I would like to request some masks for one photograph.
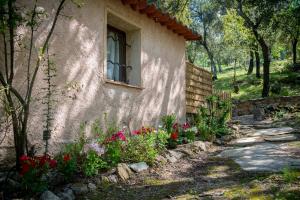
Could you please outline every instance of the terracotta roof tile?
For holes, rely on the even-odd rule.
[[[148,5],[147,0],[121,0],[124,5],[129,5],[132,9],[141,13],[142,14],[146,14],[148,18],[152,18],[155,22],[159,23],[163,26],[165,26],[172,31],[177,34],[184,37],[187,40],[200,40],[202,36],[196,33],[195,33],[190,29],[186,26],[181,23],[167,13],[165,13],[158,8],[153,4]]]

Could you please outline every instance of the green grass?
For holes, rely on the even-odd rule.
[[[288,183],[291,183],[296,181],[299,180],[300,175],[300,171],[295,169],[285,168],[284,168],[282,172],[284,174],[282,175],[284,180]]]
[[[224,68],[224,72],[218,74],[218,79],[214,83],[214,88],[218,90],[222,90],[231,93],[233,98],[241,100],[253,99],[261,97],[262,87],[263,80],[255,78],[255,68],[252,75],[247,75],[247,70],[244,68],[238,68],[236,71],[236,80],[239,86],[239,94],[233,93],[233,86],[232,88],[233,80],[233,76],[234,72],[232,68]],[[293,96],[300,95],[300,86],[296,84],[288,84],[283,81],[288,80],[292,77],[300,76],[299,73],[290,72],[287,67],[288,63],[287,59],[283,61],[272,61],[270,69],[270,81],[271,87],[275,83],[282,82],[281,87],[282,85],[280,94],[272,94],[270,91],[270,96]],[[261,65],[261,71],[263,70]]]

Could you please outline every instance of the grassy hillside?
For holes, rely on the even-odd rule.
[[[231,93],[233,98],[241,100],[260,98],[262,90],[262,78],[258,80],[255,76],[255,68],[252,75],[247,75],[247,72],[245,68],[238,68],[236,71],[236,79],[239,86],[239,93],[233,93],[233,86],[232,88],[233,81],[233,77],[234,71],[232,67],[228,68],[224,68],[224,72],[218,74],[218,80],[214,82],[214,88],[218,90],[222,90]],[[274,88],[279,85],[282,87],[279,93],[270,92],[270,96],[291,96],[300,95],[300,73],[291,72],[289,68],[288,61],[284,60],[285,61],[276,61],[272,62],[270,70],[271,71],[270,76],[270,80],[271,88]],[[262,66],[261,69],[262,72]]]

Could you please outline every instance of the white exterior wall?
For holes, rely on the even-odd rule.
[[[120,0],[88,0],[81,9],[68,2],[62,13],[72,18],[60,17],[51,40],[50,54],[56,53],[52,57],[57,69],[57,77],[53,79],[56,85],[57,93],[55,98],[59,101],[55,107],[52,136],[50,142],[50,152],[58,152],[61,143],[71,142],[78,136],[80,123],[85,122],[89,123],[97,119],[102,119],[104,113],[108,113],[108,118],[115,121],[121,125],[126,124],[130,125],[131,130],[139,128],[143,125],[150,125],[157,126],[161,116],[168,114],[175,113],[181,121],[185,121],[185,39],[150,19],[146,16],[134,11],[128,6],[124,6]],[[132,88],[105,82],[106,76],[105,64],[106,58],[106,15],[108,9],[130,23],[140,28],[141,34],[141,88]],[[43,120],[42,110],[43,106],[39,100],[33,99],[28,131],[31,144],[35,144],[38,150],[43,150],[42,140]],[[24,61],[24,53],[19,53],[16,63],[19,67],[17,68],[15,85],[20,87],[24,85],[25,78],[24,73],[25,67],[20,66]],[[11,135],[0,146],[0,163],[12,150],[13,141]],[[39,47],[45,38],[46,30],[49,30],[51,24],[44,23],[36,36],[34,46]],[[34,89],[33,97],[40,97],[43,85],[44,73],[40,70]],[[40,5],[53,15],[58,2],[44,0]],[[30,34],[24,31],[25,36]]]

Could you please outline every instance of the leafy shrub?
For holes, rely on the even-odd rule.
[[[128,139],[128,142],[125,149],[125,153],[123,155],[123,160],[126,162],[141,162],[143,161],[148,163],[149,164],[153,164],[158,153],[158,151],[156,148],[156,142],[158,141],[155,134],[151,133],[149,134],[143,134],[135,135]],[[160,141],[163,142],[164,139]]]
[[[86,176],[92,176],[98,174],[98,171],[102,169],[106,169],[108,168],[108,164],[99,156],[98,155],[95,151],[89,151],[87,154],[86,158],[83,164],[83,171]]]
[[[104,156],[104,160],[111,166],[115,166],[120,162],[122,153],[122,143],[119,141],[112,141],[106,145],[106,152]]]
[[[274,83],[271,87],[271,92],[274,94],[280,94],[281,90],[281,85],[278,81],[277,83]]]
[[[70,180],[74,175],[77,170],[78,166],[77,157],[75,156],[76,154],[67,153],[63,153],[58,156],[58,169],[64,176],[65,180]]]
[[[22,186],[25,190],[30,191],[35,193],[40,192],[46,190],[48,185],[47,181],[44,176],[46,175],[49,170],[49,169],[54,168],[57,166],[57,161],[53,159],[52,159],[47,155],[41,156],[29,157],[24,155],[20,157],[20,161],[21,167],[20,175],[22,178]]]
[[[160,152],[164,150],[165,150],[166,146],[168,142],[168,140],[170,136],[167,132],[161,129],[159,129],[156,133],[156,147],[159,153]]]
[[[229,134],[230,132],[226,124],[230,117],[231,108],[231,104],[229,100],[222,100],[217,96],[214,95],[207,97],[207,106],[201,106],[199,109],[195,119],[197,127],[201,135],[202,139],[207,140],[214,140],[216,136],[217,137],[218,137]]]
[[[176,116],[173,114],[171,115],[166,115],[162,117],[163,128],[170,134],[172,133],[173,127],[174,124],[176,120]]]

